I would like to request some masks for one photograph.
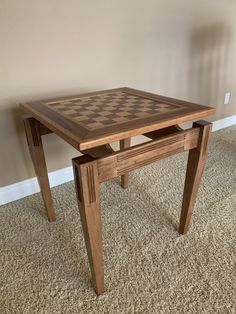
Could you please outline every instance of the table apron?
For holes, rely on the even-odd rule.
[[[99,177],[99,181],[102,182],[118,176],[123,175],[129,172],[159,160],[164,159],[173,155],[196,148],[198,143],[199,137],[200,128],[196,127],[182,131],[142,144],[134,146],[119,152],[116,152],[108,156],[98,159],[97,160],[98,169]]]

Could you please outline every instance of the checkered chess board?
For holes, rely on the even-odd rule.
[[[108,93],[84,97],[57,102],[50,102],[44,104],[52,110],[57,112],[61,115],[77,123],[90,130],[93,130],[110,126],[140,119],[160,114],[164,114],[179,108],[178,104],[162,103],[143,97],[133,95],[119,91],[116,92]]]

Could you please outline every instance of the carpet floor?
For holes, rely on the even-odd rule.
[[[46,218],[40,193],[1,207],[0,212],[0,313],[31,313],[112,313],[153,313],[157,314],[180,313],[212,313],[217,314],[236,313],[236,127],[231,127],[214,133],[210,145],[209,156],[194,212],[191,227],[187,235],[181,237],[177,231],[180,212],[187,154],[181,154],[143,168],[130,174],[130,187],[126,190],[121,189],[118,178],[101,185],[101,203],[102,213],[106,292],[98,298],[94,292],[90,280],[90,274],[74,188],[73,181],[53,189],[57,219],[55,223],[49,223]]]

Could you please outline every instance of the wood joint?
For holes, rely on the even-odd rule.
[[[24,119],[24,124],[26,132],[27,140],[29,146],[33,145],[34,146],[40,146],[41,144],[41,140],[39,132],[39,128],[37,120],[36,120],[33,118],[28,118]]]
[[[143,135],[151,139],[157,139],[162,137],[168,135],[182,131],[184,130],[180,127],[181,126],[175,125],[173,126],[172,126],[157,130],[151,132],[145,133]]]
[[[39,131],[41,135],[41,136],[53,133],[53,131],[46,127],[46,126],[39,122]]]

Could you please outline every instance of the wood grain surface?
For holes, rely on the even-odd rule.
[[[215,110],[214,108],[191,103],[182,100],[174,99],[124,87],[124,88],[102,91],[59,99],[39,101],[30,103],[22,104],[22,108],[30,115],[41,122],[43,125],[63,138],[77,149],[82,151],[86,149],[109,143],[116,140],[122,140],[127,138],[178,124],[186,121],[193,120],[212,114]]]

